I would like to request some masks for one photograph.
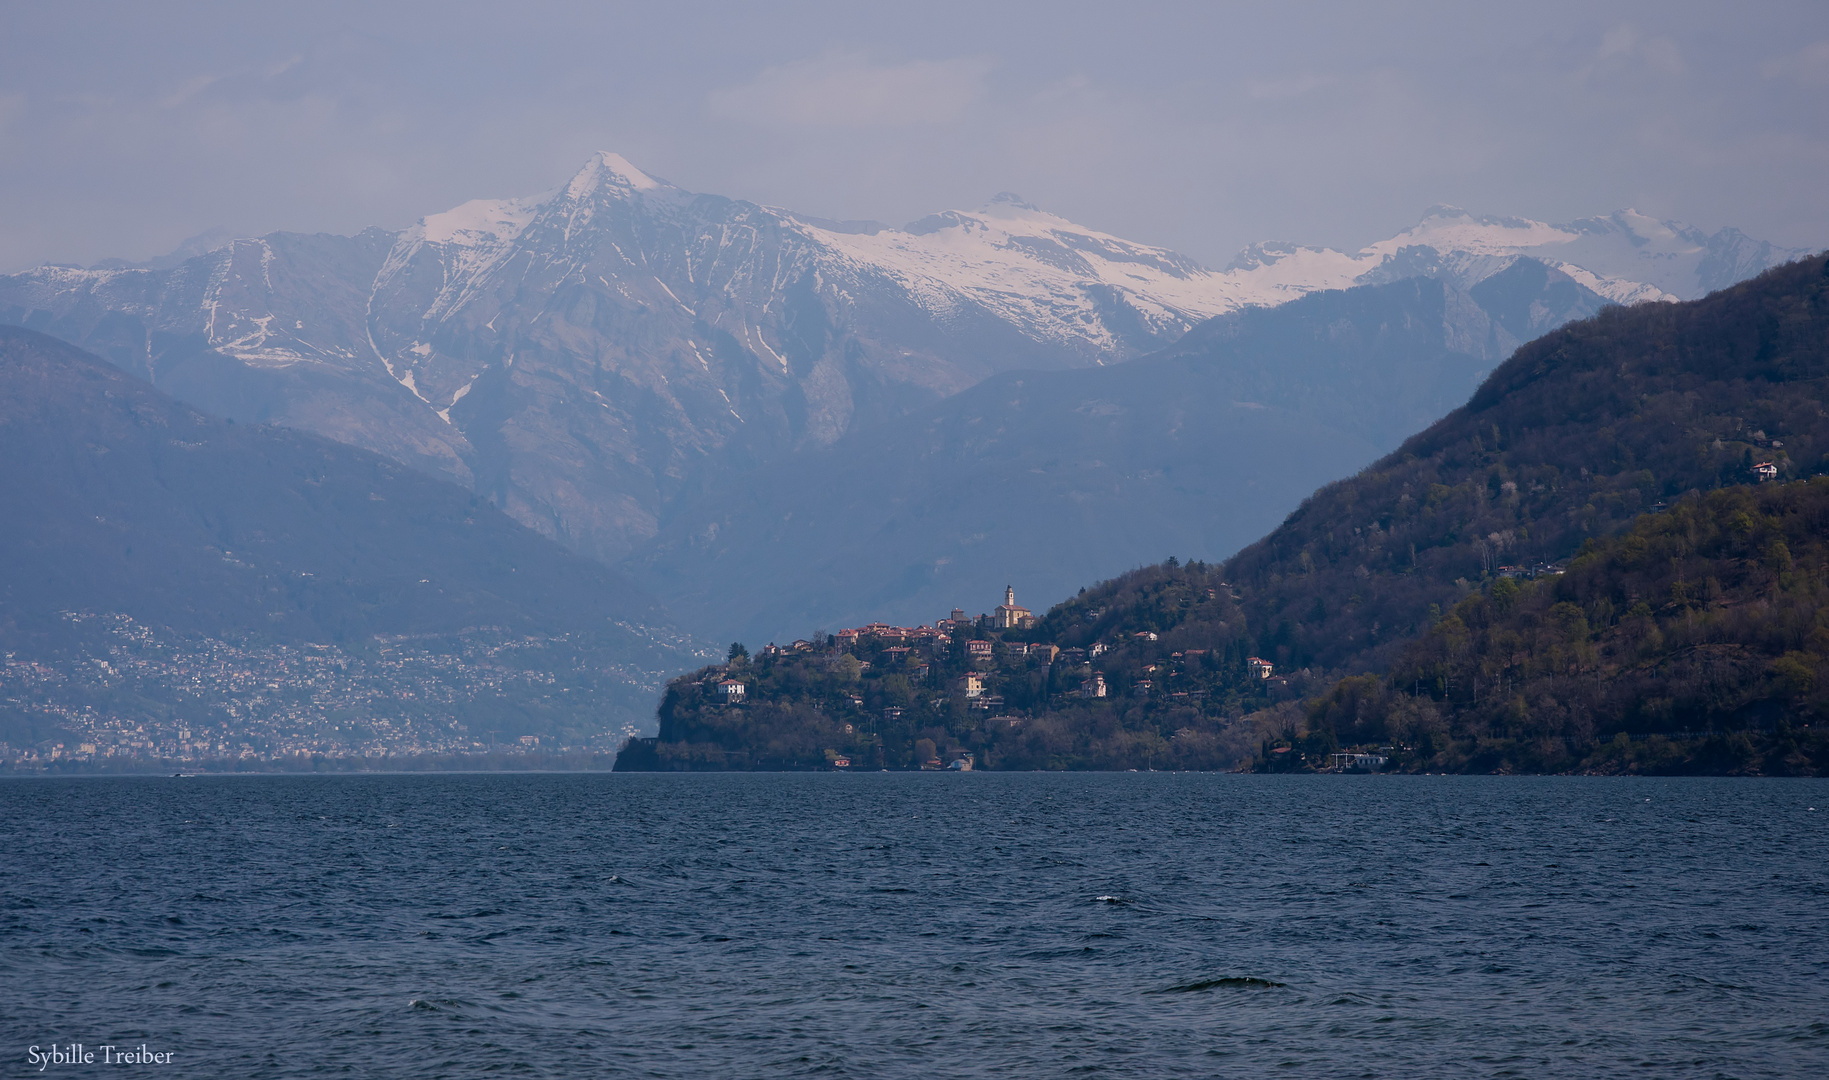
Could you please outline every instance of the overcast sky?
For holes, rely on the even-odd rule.
[[[786,4],[96,3],[11,1],[0,7],[0,267],[158,255],[208,228],[352,232],[370,224],[396,228],[470,198],[527,194],[557,186],[595,149],[611,149],[682,186],[834,217],[902,222],[1009,190],[1071,219],[1223,266],[1244,243],[1274,239],[1352,248],[1395,233],[1436,202],[1557,221],[1630,206],[1713,230],[1728,225],[1790,246],[1829,246],[1829,2],[1751,4],[1603,3],[1281,5],[1269,12],[1211,4],[1012,3]]]

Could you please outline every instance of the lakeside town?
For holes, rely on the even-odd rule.
[[[733,642],[727,660],[673,680],[661,704],[658,736],[631,740],[617,761],[618,770],[818,769],[1143,768],[1217,767],[1257,752],[1257,733],[1241,720],[1254,710],[1301,695],[1308,673],[1281,674],[1273,661],[1245,651],[1249,642],[1232,589],[1205,564],[1164,565],[1121,602],[1080,596],[1038,617],[1006,587],[1001,605],[975,618],[958,609],[931,624],[907,627],[873,623],[755,651]]]
[[[611,754],[637,728],[636,713],[606,731],[597,695],[608,673],[580,670],[567,640],[475,631],[458,640],[387,637],[356,643],[252,644],[163,634],[122,614],[64,613],[65,621],[91,645],[52,661],[8,652],[0,657],[0,702],[14,731],[27,730],[42,737],[0,742],[0,771],[165,768],[376,767],[423,759],[505,762]],[[543,731],[503,731],[515,723]],[[659,673],[634,673],[653,684]]]
[[[65,612],[60,616],[79,645],[47,657],[0,653],[0,702],[11,737],[0,741],[0,770],[9,772],[360,769],[404,767],[523,767],[551,761],[604,768],[625,744],[637,759],[661,740],[637,738],[644,716],[634,712],[606,726],[593,698],[603,682],[578,669],[564,639],[528,638],[479,630],[458,641],[392,637],[341,643],[253,643],[169,634],[119,613]],[[1098,633],[1105,609],[1072,605],[1071,625],[1045,624],[1006,587],[1001,604],[975,617],[958,608],[931,624],[908,627],[877,622],[755,651],[735,645],[726,662],[674,681],[692,683],[704,701],[734,712],[781,698],[765,675],[779,667],[810,663],[844,685],[820,704],[847,721],[821,764],[840,769],[879,763],[882,729],[923,722],[926,733],[908,739],[912,767],[965,770],[985,764],[984,740],[954,737],[952,720],[934,730],[934,716],[957,713],[980,732],[1014,737],[1053,701],[1239,713],[1238,702],[1208,701],[1215,661],[1206,647],[1161,650],[1160,634],[1148,629]],[[1269,660],[1237,657],[1251,699],[1289,697],[1289,686]],[[1188,602],[1230,605],[1232,598],[1223,583],[1202,589]],[[659,690],[659,673],[616,673],[643,676]]]
[[[1079,681],[1066,693],[1094,700],[1111,696],[1112,685],[1097,665],[1098,659],[1113,648],[1109,641],[1094,641],[1083,647],[1062,648],[1052,643],[1005,638],[1011,632],[1034,631],[1038,621],[1030,609],[1017,604],[1013,587],[1006,587],[1004,601],[990,613],[969,618],[960,608],[929,626],[899,627],[877,622],[835,632],[824,645],[800,639],[787,646],[768,645],[759,650],[763,659],[835,650],[842,656],[854,653],[862,646],[878,649],[888,664],[904,666],[915,683],[929,682],[935,662],[943,661],[958,638],[969,668],[952,677],[944,688],[978,710],[997,710],[1006,704],[1003,696],[995,692],[1001,671],[1018,666],[1058,666]],[[1169,666],[1148,666],[1145,674],[1164,677],[1132,680],[1130,695],[1145,698],[1180,672],[1186,662],[1202,660],[1208,650],[1190,649],[1169,653]],[[745,700],[746,685],[726,664],[715,686],[721,700],[730,705]],[[1276,676],[1273,662],[1251,655],[1244,660],[1251,678],[1269,681]],[[1204,697],[1201,690],[1166,690],[1170,699]],[[1160,634],[1143,629],[1130,635],[1139,643],[1159,641]],[[1082,617],[1092,622],[1103,616],[1103,609],[1090,609]],[[871,667],[871,661],[859,661],[860,670]]]

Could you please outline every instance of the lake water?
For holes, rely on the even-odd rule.
[[[974,774],[590,775],[8,779],[0,796],[0,1075],[92,1075],[102,1066],[36,1066],[28,1048],[83,1043],[171,1053],[171,1064],[114,1066],[108,1074],[186,1077],[910,1077],[1719,1077],[1829,1077],[1829,784],[1805,780]]]

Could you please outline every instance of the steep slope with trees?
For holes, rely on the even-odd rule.
[[[1829,451],[1829,284],[1823,256],[1787,265],[1698,301],[1610,309],[1532,341],[1496,370],[1468,403],[1353,478],[1324,487],[1269,535],[1226,564],[1261,650],[1284,667],[1355,672],[1383,667],[1401,645],[1503,565],[1526,566],[1568,558],[1588,539],[1618,530],[1644,511],[1689,492],[1754,481],[1756,465],[1770,463],[1780,480],[1813,473]]]
[[[1349,677],[1309,705],[1298,742],[1311,762],[1342,746],[1389,747],[1401,764],[1414,768],[1491,771],[1620,770],[1821,774],[1829,767],[1829,581],[1829,477],[1794,484],[1730,488],[1683,500],[1666,512],[1644,515],[1627,533],[1588,544],[1563,574],[1523,583],[1504,577],[1462,602],[1401,653],[1387,677]]]

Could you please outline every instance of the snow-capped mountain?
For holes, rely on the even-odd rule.
[[[1518,218],[1475,216],[1456,206],[1431,207],[1417,225],[1353,254],[1290,244],[1260,243],[1247,248],[1226,269],[1224,276],[1250,282],[1247,304],[1266,304],[1317,290],[1387,282],[1415,276],[1440,277],[1463,289],[1483,281],[1521,257],[1535,258],[1616,303],[1694,299],[1806,253],[1753,240],[1731,227],[1710,235],[1677,222],[1654,219],[1630,209],[1560,225]]]
[[[232,241],[173,265],[40,268],[0,278],[0,320],[42,329],[101,353],[194,404],[231,416],[307,428],[469,484],[526,523],[596,556],[615,561],[657,530],[672,507],[718,478],[824,444],[1010,369],[1065,369],[1122,361],[1169,344],[1201,320],[1318,291],[1426,274],[1466,289],[1531,255],[1599,294],[1622,302],[1696,295],[1794,255],[1725,230],[1712,237],[1626,212],[1560,227],[1438,208],[1407,232],[1354,254],[1288,245],[1256,245],[1223,271],[1063,220],[1006,193],[979,210],[942,212],[898,229],[867,222],[831,222],[738,200],[688,192],[604,152],[557,190],[526,199],[472,201],[396,233],[372,228],[352,237],[279,233]]]

